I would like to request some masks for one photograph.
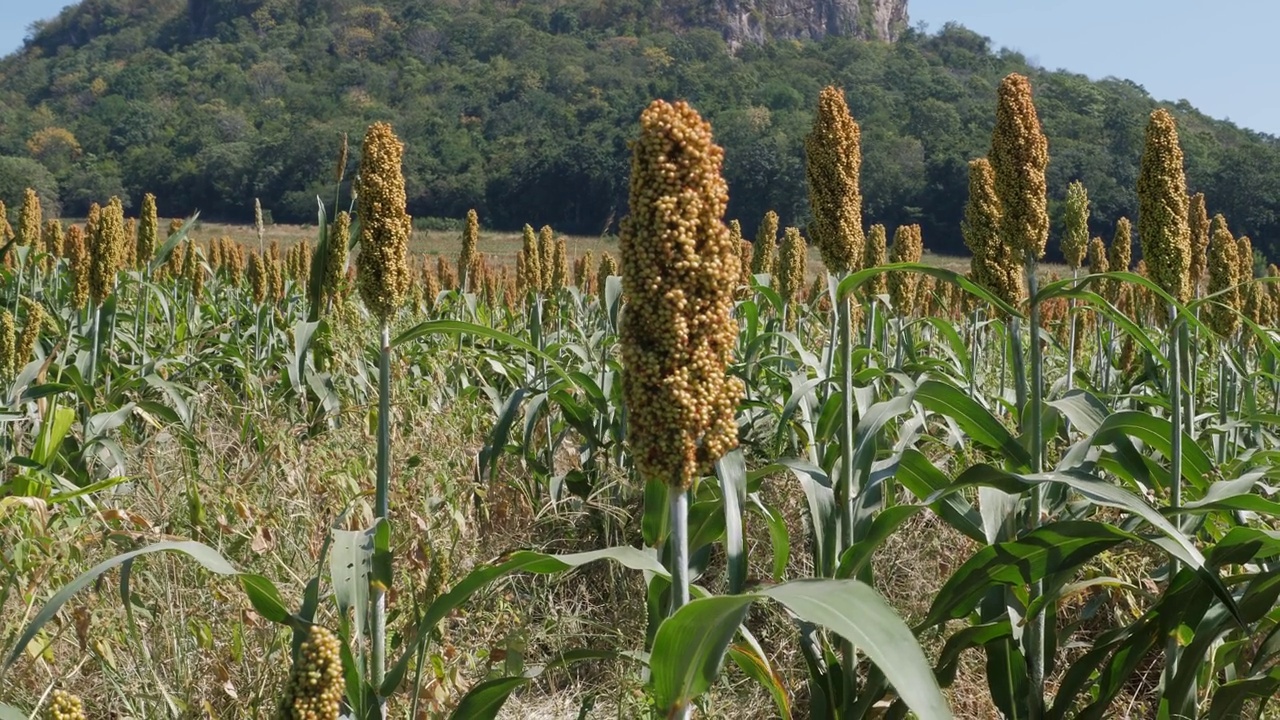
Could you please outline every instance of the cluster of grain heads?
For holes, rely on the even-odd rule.
[[[310,244],[304,239],[292,246],[287,253],[287,259],[286,263],[289,276],[301,287],[305,286],[310,277],[313,254]]]
[[[517,257],[517,283],[523,293],[537,293],[542,291],[542,265],[538,239],[531,225],[526,224],[523,229],[522,246]]]
[[[249,283],[251,296],[255,304],[260,305],[266,301],[268,294],[268,273],[263,255],[253,251],[250,255],[246,273]]]
[[[550,291],[557,295],[568,286],[569,276],[568,250],[563,236],[556,239],[553,252],[553,266],[551,278]]]
[[[1198,296],[1207,278],[1208,249],[1210,241],[1210,225],[1204,193],[1198,193],[1190,197],[1188,209],[1188,227],[1190,235],[1190,265],[1189,272],[1193,295]]]
[[[573,277],[574,285],[585,295],[593,294],[593,281],[594,259],[592,253],[589,251],[575,260],[573,264]],[[506,267],[503,268],[505,273]]]
[[[441,287],[446,290],[460,290],[461,288],[455,267],[442,256],[437,256],[436,263],[437,273]]]
[[[281,720],[338,720],[345,689],[340,652],[340,641],[328,630],[319,626],[312,626],[300,646],[298,656],[290,674],[281,705]]]
[[[59,688],[52,693],[48,710],[47,720],[86,720],[82,699]]]
[[[1108,249],[1107,264],[1109,271],[1126,272],[1130,270],[1132,259],[1132,233],[1130,221],[1125,217],[1120,217],[1116,224],[1112,242]],[[1118,281],[1108,281],[1106,291],[1106,296],[1112,303],[1118,303],[1121,293],[1122,282]]]
[[[658,99],[641,114],[641,136],[633,144],[629,216],[622,221],[620,244],[624,284],[629,301],[620,329],[624,370],[624,394],[630,419],[628,433],[639,474],[684,488],[709,469],[712,462],[737,445],[736,406],[742,392],[741,383],[726,372],[737,342],[738,328],[732,316],[734,288],[739,276],[739,254],[722,219],[727,201],[727,185],[721,175],[723,150],[713,142],[710,126],[684,101],[671,104]]]
[[[971,253],[971,276],[974,281],[1011,305],[1016,305],[1022,297],[1021,266],[1012,250],[1001,240],[1001,206],[996,193],[993,167],[986,158],[978,158],[969,163],[969,191],[962,224],[962,236]]]
[[[803,289],[807,264],[807,251],[805,242],[798,229],[793,227],[789,227],[785,230],[783,242],[779,250],[777,277],[777,290],[788,310],[787,325],[794,328],[794,313],[789,310],[798,302]]]
[[[151,192],[144,195],[138,222],[135,255],[135,267],[143,267],[151,261],[158,247],[158,220],[156,202],[156,198]]]
[[[1034,104],[1029,80],[1023,75],[1009,74],[999,86],[995,128],[989,155],[995,190],[1001,212],[999,225],[1001,238],[1013,253],[1016,261],[1026,262],[1037,261],[1043,257],[1048,236],[1047,191],[1045,172],[1048,160],[1048,144],[1042,130]]]
[[[23,204],[19,211],[19,224],[16,236],[16,243],[20,246],[29,246],[36,251],[41,250],[42,239],[41,234],[41,228],[43,221],[43,215],[39,198],[34,189],[28,188],[24,192]]]
[[[1259,323],[1262,313],[1262,295],[1259,291],[1259,286],[1254,277],[1252,240],[1247,236],[1241,236],[1237,241],[1237,281],[1239,285],[1240,309],[1244,316],[1255,323]],[[1246,333],[1244,337],[1247,343],[1253,337],[1252,333]]]
[[[46,272],[52,269],[64,254],[65,235],[63,226],[61,221],[57,219],[50,219],[45,222],[42,231],[42,242],[47,254],[45,264]]]
[[[356,260],[357,276],[361,297],[373,316],[384,325],[402,304],[408,288],[410,274],[406,252],[412,222],[405,211],[406,201],[404,178],[401,165],[404,147],[387,123],[375,123],[368,128],[363,145],[358,183],[357,199],[360,221],[360,252]]]
[[[68,270],[71,280],[71,297],[74,308],[80,309],[85,307],[89,298],[91,257],[84,227],[77,225],[72,225],[67,231],[65,245],[68,262]]]
[[[271,286],[270,285],[271,296],[277,303],[284,300],[286,293],[287,267],[287,260],[280,248],[278,239],[273,241],[269,249],[270,266],[269,266]]]
[[[472,208],[467,214],[466,221],[461,240],[461,248],[457,266],[458,275],[461,279],[463,291],[477,291],[478,280],[477,265],[478,255],[479,225],[477,212]]]
[[[428,312],[434,312],[437,305],[437,300],[441,290],[440,280],[438,274],[435,270],[430,258],[424,258],[421,275],[422,279],[424,300]]]
[[[896,228],[889,258],[891,264],[920,262],[923,252],[922,232],[918,225],[907,225]],[[910,316],[915,310],[917,297],[915,276],[894,271],[888,279],[888,291],[892,305],[901,316]]]
[[[1089,242],[1088,226],[1089,208],[1089,201],[1086,188],[1080,181],[1074,181],[1068,187],[1065,206],[1065,230],[1061,243],[1061,249],[1066,263],[1074,272],[1083,265]]]
[[[806,166],[810,204],[813,218],[809,228],[811,237],[818,247],[824,263],[832,273],[842,274],[857,270],[863,259],[864,234],[862,229],[860,179],[861,154],[860,143],[860,128],[850,113],[842,90],[830,85],[821,91],[812,129],[805,141],[807,160]]]
[[[7,309],[0,309],[0,383],[6,390],[14,377],[17,363],[17,336],[15,320],[11,312]]]
[[[882,266],[887,262],[887,231],[884,225],[877,224],[870,227],[865,239],[863,265],[864,269]],[[870,299],[888,293],[887,277],[883,274],[878,274],[867,280],[862,286],[865,296]]]
[[[596,283],[597,290],[603,303],[607,285],[607,279],[612,276],[620,276],[620,271],[617,261],[612,254],[608,252],[603,252],[601,258],[597,272]]]
[[[323,281],[324,295],[333,303],[342,293],[341,287],[347,271],[350,234],[350,215],[345,211],[339,211],[335,216],[327,231],[328,253]]]
[[[769,210],[765,215],[758,229],[753,254],[753,263],[751,269],[752,274],[767,274],[772,275],[775,271],[775,267],[777,251],[777,238],[779,226],[779,218],[776,212]]]
[[[539,255],[540,281],[539,286],[541,291],[545,293],[550,292],[552,288],[555,263],[554,250],[554,233],[550,225],[545,225],[539,230],[537,243]]]
[[[89,243],[91,260],[89,278],[90,284],[90,297],[94,305],[101,305],[114,291],[116,276],[123,265],[125,256],[125,223],[122,203],[118,197],[113,197],[106,207],[100,209],[98,218],[89,237]],[[94,213],[91,207],[90,216],[92,222]]]
[[[23,328],[16,344],[16,352],[12,368],[15,372],[32,359],[46,316],[43,305],[33,299],[23,296],[20,301],[25,313]]]
[[[1152,112],[1147,126],[1144,150],[1141,160],[1138,182],[1139,215],[1138,220],[1138,233],[1144,259],[1154,282],[1178,301],[1185,302],[1190,298],[1191,237],[1188,222],[1188,199],[1185,180],[1183,151],[1180,146],[1174,118],[1167,110],[1161,108]]]

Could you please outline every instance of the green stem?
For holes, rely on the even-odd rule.
[[[1182,505],[1182,479],[1181,475],[1182,457],[1182,396],[1181,369],[1182,347],[1185,340],[1186,330],[1181,319],[1177,314],[1176,309],[1170,306],[1170,314],[1169,387],[1171,412],[1170,493],[1170,507],[1176,509]],[[1176,676],[1181,654],[1180,648],[1175,638],[1169,638],[1166,649],[1165,686],[1170,687],[1169,683]],[[1180,568],[1176,560],[1171,560],[1169,577],[1171,582]]]
[[[1040,311],[1037,297],[1038,285],[1036,274],[1036,261],[1029,254],[1026,263],[1026,272],[1030,298],[1030,330],[1029,334],[1031,370],[1030,404],[1026,411],[1029,416],[1023,418],[1024,427],[1029,421],[1031,471],[1038,474],[1043,470],[1044,443],[1041,410],[1043,398],[1043,359],[1039,334],[1040,324]],[[1031,718],[1041,717],[1043,713],[1045,668],[1047,663],[1045,656],[1046,616],[1043,610],[1028,621],[1027,640],[1031,679]],[[1030,514],[1028,525],[1030,529],[1038,528],[1044,508],[1042,485],[1035,484],[1030,491]],[[1043,595],[1043,580],[1037,580],[1031,587],[1030,599],[1033,601]]]
[[[688,535],[688,491],[677,485],[670,485],[668,490],[671,525],[670,546],[671,550],[669,571],[672,579],[670,610],[669,615],[674,615],[678,610],[689,602]]]
[[[854,458],[854,414],[852,348],[852,297],[847,297],[839,301],[837,308],[839,331],[840,372],[842,427],[841,450],[841,467],[837,497],[840,503],[840,536],[838,556],[853,544],[854,538],[855,517]],[[858,681],[857,672],[856,650],[850,641],[842,639],[840,644],[842,657],[843,691],[842,707],[851,711]]]
[[[377,519],[389,518],[390,440],[389,420],[390,410],[390,336],[388,324],[384,319],[380,324],[379,401],[375,502]],[[385,675],[386,613],[385,588],[375,587],[373,593],[373,615],[371,645],[374,686],[380,688]]]

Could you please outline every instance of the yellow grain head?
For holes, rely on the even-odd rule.
[[[753,264],[751,270],[752,274],[774,274],[777,251],[777,237],[779,226],[779,218],[776,212],[769,210],[765,215],[758,229],[753,254]]]
[[[1261,305],[1261,297],[1258,284],[1255,280],[1252,242],[1248,236],[1241,236],[1237,241],[1237,281],[1240,285],[1240,309],[1244,315],[1255,323],[1260,323]]]
[[[865,238],[863,268],[871,268],[883,266],[887,263],[887,232],[885,226],[881,224],[871,225]],[[883,274],[878,274],[865,282],[862,287],[865,296],[869,299],[888,293],[888,284],[887,277]]]
[[[1061,244],[1061,249],[1068,267],[1075,271],[1081,267],[1088,249],[1089,237],[1088,231],[1089,201],[1086,188],[1080,181],[1074,181],[1068,187],[1065,206],[1065,230]]]
[[[794,305],[800,298],[800,294],[804,287],[807,264],[807,251],[806,244],[798,229],[789,226],[785,231],[783,241],[779,249],[777,280],[777,291],[788,306]]]
[[[124,257],[123,255],[122,270],[136,267],[137,250],[136,243],[138,224],[136,218],[128,218],[125,223],[125,229],[123,245]]]
[[[435,312],[438,297],[441,291],[440,280],[433,266],[428,260],[424,259],[422,274],[424,299],[428,312]]]
[[[740,274],[738,282],[739,286],[739,297],[745,298],[750,294],[752,283],[752,278],[751,269],[754,261],[753,254],[754,246],[752,242],[742,239],[739,243],[739,258]]]
[[[728,198],[728,187],[722,176],[723,150],[713,142],[711,127],[686,102],[669,103],[657,99],[641,114],[639,138],[633,142],[628,216],[621,223],[622,276],[628,304],[620,326],[623,367],[623,392],[629,415],[628,437],[639,474],[686,488],[714,462],[737,445],[736,407],[742,394],[741,382],[727,373],[738,338],[738,326],[733,317],[733,295],[739,276],[739,252],[722,220]]]
[[[34,189],[28,188],[24,192],[23,204],[19,212],[19,222],[16,237],[16,243],[21,246],[32,246],[38,251],[41,243],[41,228],[43,221],[43,215],[39,198]]]
[[[15,238],[15,234],[11,225],[8,220],[6,207],[3,201],[0,201],[0,246]]]
[[[197,246],[194,240],[188,238],[184,244],[183,277],[189,282],[193,281],[194,276],[199,272],[199,258],[197,254]]]
[[[15,374],[15,369],[17,362],[17,337],[15,321],[13,316],[7,308],[0,310],[0,385],[7,389]]]
[[[331,298],[336,298],[340,293],[340,286],[345,277],[348,263],[348,255],[350,235],[350,215],[345,211],[339,211],[327,230],[328,235],[326,239],[328,250],[324,279],[324,293]]]
[[[548,225],[544,225],[540,230],[538,236],[539,263],[540,273],[540,288],[542,292],[550,292],[552,288],[555,269],[555,241],[553,229]]]
[[[994,170],[986,157],[970,161],[968,198],[962,223],[962,236],[971,253],[971,275],[974,281],[1011,305],[1016,305],[1022,299],[1023,287],[1020,270],[1022,265],[1012,248],[1003,243],[1000,233],[1002,215],[1000,201],[996,194]]]
[[[125,224],[122,204],[118,197],[113,197],[105,208],[101,208],[98,222],[93,233],[89,237],[91,261],[90,272],[90,297],[95,305],[99,305],[114,292],[116,274],[122,267],[125,254]]]
[[[566,242],[563,236],[556,239],[554,246],[553,259],[553,268],[551,280],[551,292],[558,294],[567,287],[569,278],[568,257]]]
[[[89,280],[91,260],[84,230],[82,226],[74,225],[67,230],[65,245],[68,260],[67,269],[71,279],[70,286],[72,303],[75,308],[84,308],[89,298]]]
[[[890,264],[907,263],[916,263],[920,261],[923,249],[921,231],[919,225],[907,225],[896,228],[889,258]],[[903,316],[910,316],[916,308],[916,275],[893,272],[888,279],[888,292],[894,308]]]
[[[297,258],[297,270],[298,274],[296,281],[301,288],[306,288],[310,277],[313,255],[313,250],[309,243],[306,239],[302,239],[296,246]]]
[[[273,240],[264,259],[264,268],[266,272],[267,289],[267,295],[270,300],[277,302],[283,300],[285,292],[284,265],[278,241]]]
[[[619,276],[620,272],[618,264],[612,253],[604,252],[601,257],[597,274],[596,284],[598,294],[603,302],[607,284],[607,279],[612,276]]]
[[[1144,259],[1154,282],[1180,302],[1190,300],[1191,237],[1188,222],[1188,198],[1186,188],[1183,153],[1180,146],[1174,117],[1161,107],[1152,113],[1148,122],[1138,181],[1139,219],[1138,233]]]
[[[460,289],[459,282],[455,269],[451,264],[447,262],[443,256],[437,256],[437,271],[442,287],[448,290],[456,290]]]
[[[324,627],[312,626],[300,646],[298,656],[288,679],[281,708],[281,715],[288,720],[338,720],[345,691],[345,686],[341,660],[341,647],[339,639]]]
[[[82,701],[79,697],[59,689],[53,692],[50,698],[50,703],[48,707],[47,720],[86,720]]]
[[[1188,215],[1188,225],[1190,236],[1190,276],[1192,293],[1198,296],[1207,279],[1208,247],[1210,239],[1210,223],[1207,213],[1206,200],[1203,193],[1197,193],[1189,198]]]
[[[478,250],[479,229],[478,216],[473,208],[467,212],[466,222],[461,240],[461,248],[457,268],[464,289],[474,291],[476,287],[474,276]]]
[[[1108,265],[1110,271],[1130,271],[1132,263],[1132,233],[1130,220],[1122,216],[1117,222],[1112,242],[1108,250]],[[1105,292],[1108,298],[1114,303],[1119,294],[1120,281],[1110,281]]]
[[[1042,130],[1032,98],[1030,82],[1026,77],[1015,73],[1006,76],[999,87],[996,120],[989,157],[1001,210],[1000,237],[1018,263],[1022,264],[1029,257],[1039,260],[1043,257],[1048,236],[1047,192],[1045,172],[1048,161],[1048,144]]]
[[[586,251],[582,257],[575,264],[575,274],[574,281],[580,292],[584,295],[593,294],[593,271],[595,268],[595,262],[592,252]]]
[[[343,133],[334,173],[334,182],[341,183],[345,177],[345,173],[347,168],[349,151],[349,139],[347,133]]]
[[[524,259],[523,268],[524,274],[517,279],[523,291],[536,293],[541,291],[542,283],[541,256],[538,239],[532,226],[526,224],[523,229],[522,238],[522,248],[519,253]]]
[[[21,300],[21,304],[24,310],[24,325],[17,342],[15,369],[20,368],[26,363],[33,359],[34,350],[39,339],[41,329],[45,321],[45,314],[43,305],[36,301],[24,296]]]
[[[405,210],[406,199],[402,162],[404,147],[387,123],[375,123],[368,128],[363,145],[357,193],[360,223],[360,252],[356,260],[357,277],[361,296],[372,315],[382,323],[389,321],[401,306],[408,287],[410,274],[407,252],[411,221]]]
[[[266,300],[268,293],[268,280],[266,264],[262,255],[256,252],[251,252],[248,259],[247,275],[250,286],[251,295],[255,303],[260,305]]]
[[[45,222],[42,232],[43,236],[43,244],[48,255],[45,267],[47,271],[51,270],[65,253],[65,236],[63,226],[59,219],[51,219]]]
[[[808,232],[820,250],[823,261],[831,272],[841,274],[857,270],[863,260],[864,233],[862,229],[860,179],[861,154],[859,126],[851,116],[842,90],[830,85],[821,91],[812,129],[805,142],[807,161],[806,165],[810,205],[813,218]]]

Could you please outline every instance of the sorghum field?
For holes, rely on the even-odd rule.
[[[1087,189],[1071,185],[1059,244],[1067,269],[1041,266],[1050,235],[1044,170],[1049,156],[1026,78],[1010,74],[992,99],[996,122],[989,157],[973,160],[963,233],[973,255],[968,272],[923,262],[919,227],[862,226],[859,129],[837,88],[823,90],[807,148],[811,225],[782,229],[771,212],[751,242],[724,215],[728,195],[712,130],[688,104],[656,101],[642,114],[616,256],[528,226],[519,241],[482,234],[473,212],[448,255],[411,252],[400,143],[390,125],[373,124],[357,148],[339,150],[333,185],[358,172],[353,194],[320,199],[315,238],[197,237],[193,218],[161,222],[150,195],[132,220],[114,198],[77,225],[46,218],[29,192],[4,240],[0,350],[4,467],[0,487],[0,718],[693,718],[1277,718],[1268,702],[1280,689],[1280,506],[1272,484],[1280,474],[1280,283],[1222,217],[1208,218],[1203,195],[1188,196],[1176,126],[1164,109],[1151,114],[1138,184],[1139,218],[1117,218],[1112,239],[1089,238]]]

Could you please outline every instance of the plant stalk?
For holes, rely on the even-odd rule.
[[[671,521],[671,533],[670,538],[671,548],[669,569],[672,581],[670,607],[669,615],[674,615],[678,610],[689,602],[688,535],[688,491],[677,485],[671,485],[668,490]]]
[[[388,324],[384,319],[380,324],[379,399],[375,502],[375,514],[378,519],[389,518],[390,434],[389,424],[390,406],[390,336]],[[375,586],[373,590],[372,655],[374,686],[380,688],[385,675],[386,659],[386,589]]]

